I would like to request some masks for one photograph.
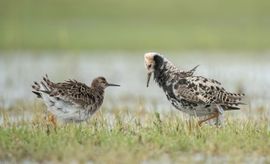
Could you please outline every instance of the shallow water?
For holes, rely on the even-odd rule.
[[[18,100],[29,101],[34,101],[35,97],[31,92],[31,87],[32,81],[36,81],[41,80],[42,76],[47,73],[52,80],[57,82],[69,79],[75,79],[89,84],[94,77],[102,75],[106,77],[109,82],[121,84],[121,88],[115,88],[111,87],[106,90],[106,96],[104,105],[125,106],[137,105],[141,103],[147,104],[149,108],[154,108],[152,104],[155,104],[155,108],[165,109],[171,108],[162,90],[151,80],[150,87],[146,89],[146,73],[143,62],[143,54],[136,54],[116,53],[112,54],[106,53],[91,53],[71,54],[67,55],[50,52],[36,55],[32,53],[4,53],[2,52],[0,56],[0,103],[5,106],[9,106]],[[215,79],[221,82],[228,91],[235,92],[244,92],[247,96],[246,104],[248,104],[248,108],[254,108],[262,106],[269,108],[269,102],[270,94],[269,90],[270,86],[270,78],[269,74],[270,66],[270,54],[260,54],[256,55],[242,54],[224,54],[190,53],[184,53],[182,54],[166,55],[167,58],[175,63],[180,68],[186,70],[190,69],[199,64],[199,66],[195,74]]]

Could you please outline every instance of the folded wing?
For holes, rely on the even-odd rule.
[[[241,101],[244,95],[245,94],[236,94],[227,92],[221,85],[220,83],[214,80],[198,76],[193,76],[191,77],[181,78],[178,82],[173,85],[173,91],[177,99],[183,99],[190,102],[195,103],[206,105],[216,104],[220,105],[224,107],[224,110],[235,109],[240,109],[236,106],[243,104]]]

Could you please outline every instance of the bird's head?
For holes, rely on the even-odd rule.
[[[145,53],[144,58],[145,65],[147,72],[147,88],[149,85],[149,83],[152,73],[158,70],[163,64],[164,60],[163,55],[162,57],[159,53],[153,52],[147,52],[149,53]]]
[[[104,77],[98,77],[96,78],[95,78],[92,82],[91,86],[95,88],[97,87],[105,89],[106,88],[109,86],[118,86],[118,87],[121,85],[109,83],[107,81]]]

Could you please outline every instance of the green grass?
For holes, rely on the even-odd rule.
[[[97,0],[85,1],[86,0],[70,1],[62,0],[58,1],[50,0],[46,1],[38,0],[11,0],[0,2],[0,50],[7,50],[97,50],[126,50],[131,51],[168,50],[172,51],[191,50],[240,50],[249,51],[268,50],[270,43],[270,24],[269,20],[270,12],[269,8],[270,2],[267,0],[225,0],[220,1],[212,0],[199,1],[171,0],[168,1],[154,0],[145,1],[141,0],[115,1],[107,0],[101,1]]]
[[[17,161],[28,160],[42,162],[40,161],[68,162],[72,161],[83,162],[90,161],[100,163],[138,163],[144,161],[153,161],[168,157],[170,161],[179,162],[189,162],[194,161],[194,156],[199,154],[205,157],[218,157],[218,161],[222,162],[225,156],[227,162],[241,162],[250,161],[254,159],[265,158],[265,162],[270,162],[269,156],[270,152],[270,138],[269,123],[265,115],[261,115],[258,119],[236,119],[231,117],[227,118],[225,126],[221,128],[206,126],[199,128],[195,126],[196,120],[191,120],[191,124],[184,120],[175,113],[167,113],[161,114],[153,112],[148,112],[143,108],[133,112],[128,109],[116,109],[112,108],[108,109],[103,108],[102,112],[98,112],[89,122],[80,124],[69,124],[65,125],[59,124],[56,129],[44,119],[44,106],[39,104],[32,105],[19,105],[7,110],[1,109],[1,116],[4,120],[0,128],[0,161]],[[20,119],[15,122],[10,121],[12,115],[27,115],[27,113],[33,113],[33,119],[27,121]],[[107,116],[108,114],[114,117],[114,121],[110,124]],[[209,159],[205,158],[201,162],[209,161]]]

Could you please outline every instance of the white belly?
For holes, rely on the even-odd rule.
[[[54,106],[50,107],[48,107],[48,110],[53,114],[59,119],[64,122],[81,122],[86,120],[92,115],[87,110],[80,108],[72,106],[67,106],[64,108],[60,109]]]

